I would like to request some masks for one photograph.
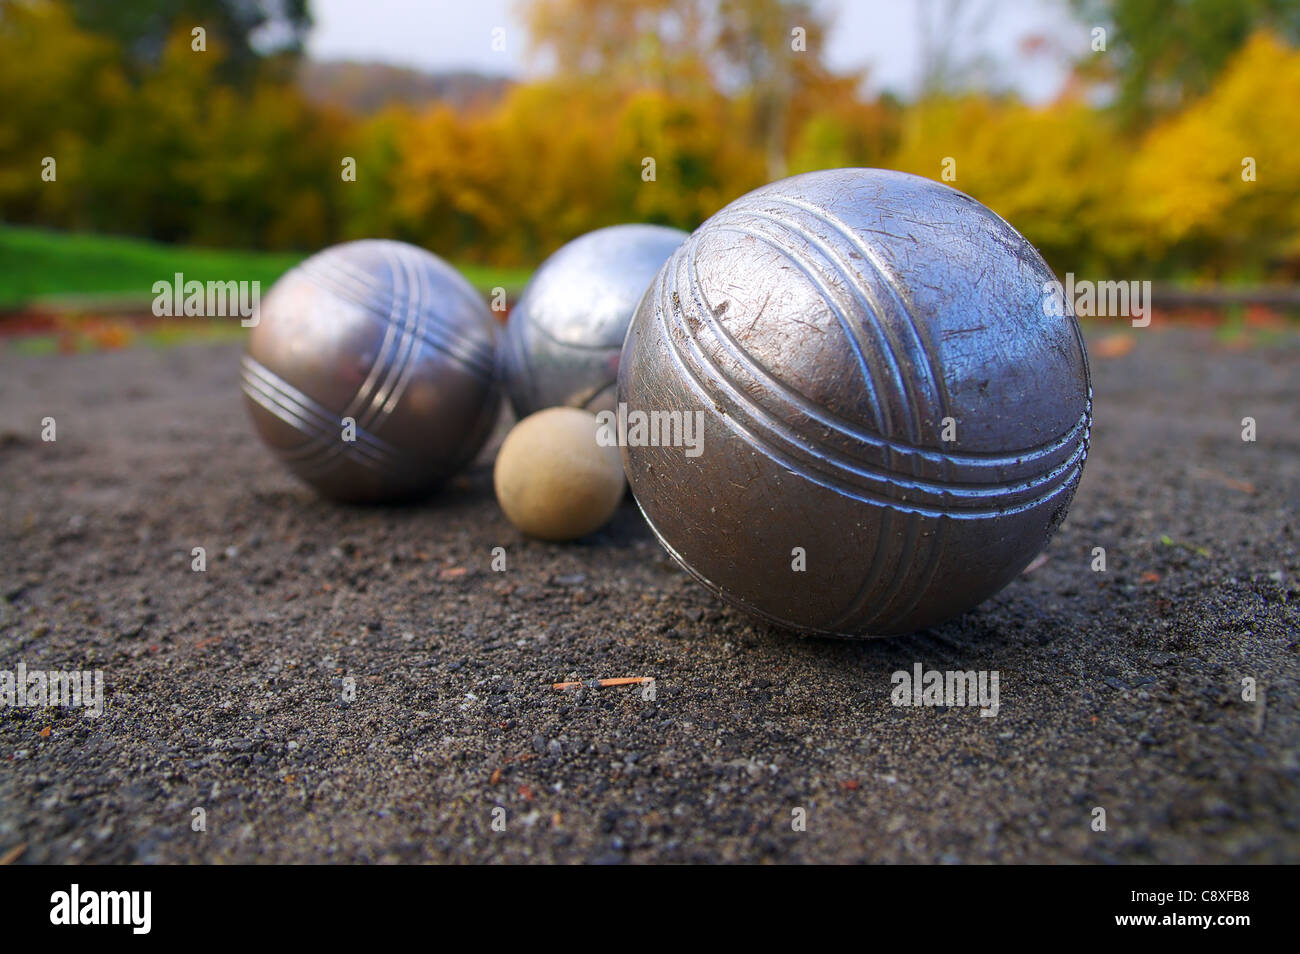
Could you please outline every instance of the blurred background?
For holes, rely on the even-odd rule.
[[[240,334],[238,323],[152,319],[152,284],[182,271],[186,279],[270,281],[305,254],[350,238],[388,236],[422,245],[458,265],[478,287],[517,294],[534,266],[564,242],[600,226],[640,220],[691,229],[733,198],[785,174],[838,166],[881,166],[945,180],[995,209],[1033,241],[1060,275],[1157,283],[1158,320],[1212,322],[1233,333],[1283,331],[1294,319],[1300,264],[1300,0],[872,0],[480,0],[473,4],[419,0],[0,0],[0,347],[70,351],[202,334]]]

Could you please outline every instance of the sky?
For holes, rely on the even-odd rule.
[[[542,67],[527,58],[527,39],[514,0],[312,0],[316,25],[307,44],[313,58],[368,60],[435,71],[461,69],[519,77],[538,72]],[[1014,89],[1030,102],[1044,102],[1054,97],[1064,81],[1066,56],[1088,50],[1088,26],[1072,21],[1063,0],[971,0],[959,5],[960,49],[966,58],[981,53],[998,65],[989,85]],[[949,6],[947,0],[813,0],[822,10],[835,14],[827,41],[827,60],[836,69],[869,68],[869,88],[874,91],[891,90],[906,96],[914,92],[918,76],[922,16],[936,24]],[[1033,33],[1050,38],[1048,52],[1028,57],[1018,49],[1022,38]],[[493,50],[493,30],[503,29],[504,51]]]

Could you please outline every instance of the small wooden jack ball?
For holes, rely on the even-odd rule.
[[[497,456],[494,473],[495,490],[500,505],[512,523],[526,535],[550,541],[569,541],[593,532],[608,521],[617,509],[625,490],[625,478],[618,446],[601,446],[597,440],[598,420],[592,413],[569,407],[552,407],[533,414],[520,421],[507,436]]]

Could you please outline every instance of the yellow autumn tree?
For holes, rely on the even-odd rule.
[[[77,28],[62,5],[42,2],[14,4],[0,1],[0,216],[13,220],[55,225],[90,225],[88,211],[95,198],[85,179],[94,166],[92,151],[98,139],[112,129],[114,119],[130,98],[128,87],[111,42]],[[54,179],[42,178],[47,168]]]
[[[1036,244],[1057,270],[1088,271],[1117,265],[1131,252],[1131,241],[1120,226],[1124,198],[1114,188],[1123,178],[1127,149],[1117,129],[1104,114],[1079,102],[1062,102],[1042,107],[980,97],[927,101],[911,109],[905,119],[902,144],[889,163],[895,168],[944,181],[990,206]]]
[[[1300,266],[1300,152],[1295,143],[1300,124],[1300,53],[1264,32],[1252,38],[1234,58],[1210,93],[1152,131],[1133,161],[1127,182],[1135,225],[1144,238],[1142,253],[1149,260],[1165,259],[1180,262],[1215,277],[1245,268],[1258,274],[1271,265]]]

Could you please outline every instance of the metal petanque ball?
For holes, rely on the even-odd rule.
[[[295,474],[326,496],[349,502],[395,501],[425,494],[473,458],[494,424],[501,397],[494,371],[494,319],[473,287],[451,266],[427,251],[396,241],[364,240],[331,247],[306,260],[279,279],[265,297],[242,363],[242,389],[259,435]]]
[[[501,373],[512,406],[519,420],[550,406],[572,406],[596,412],[613,408],[619,355],[630,318],[645,290],[662,265],[687,236],[680,230],[655,225],[629,224],[598,229],[566,244],[541,264],[511,312],[500,350]]]
[[[705,222],[667,262],[636,312],[625,343],[619,378],[620,415],[659,414],[660,427],[627,428],[623,456],[632,491],[658,538],[681,565],[730,603],[789,628],[835,635],[886,635],[924,628],[973,607],[1011,581],[1044,546],[1064,517],[1081,475],[1090,436],[1091,386],[1082,334],[1043,258],[1010,225],[969,196],[927,179],[882,170],[844,169],[798,175],[748,193]],[[692,457],[662,438],[673,414],[699,412],[703,441]]]

